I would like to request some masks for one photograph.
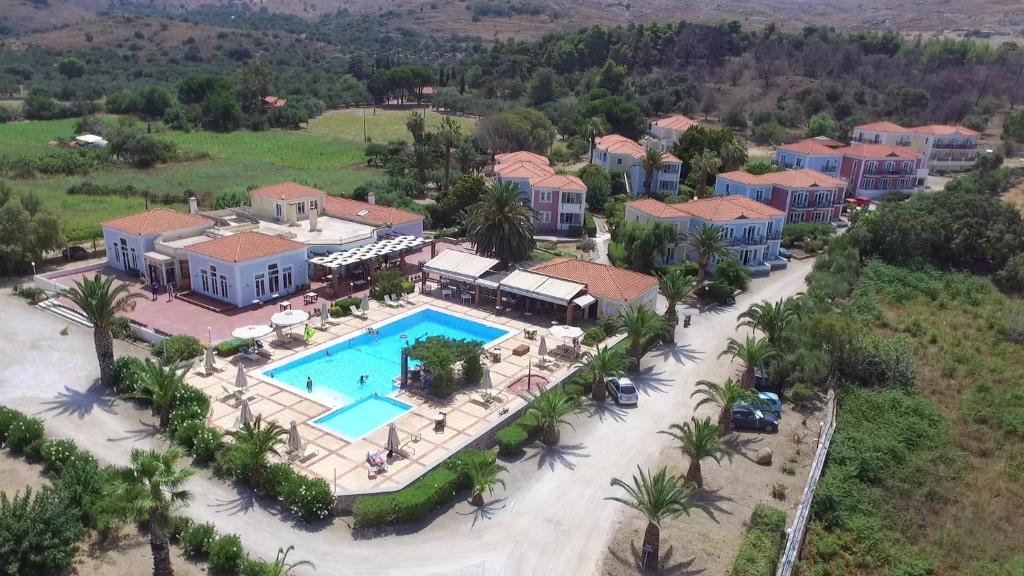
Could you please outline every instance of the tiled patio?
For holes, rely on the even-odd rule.
[[[298,422],[302,438],[317,455],[296,466],[302,472],[323,478],[333,485],[338,495],[394,490],[411,482],[505,418],[510,417],[526,403],[520,396],[528,373],[532,373],[534,387],[539,375],[553,383],[569,372],[570,362],[562,360],[555,367],[543,370],[536,367],[538,337],[545,334],[551,322],[544,318],[531,318],[537,325],[520,316],[505,317],[494,315],[492,310],[465,306],[431,296],[417,293],[410,296],[411,303],[402,308],[386,308],[373,301],[366,321],[352,317],[332,319],[324,331],[319,330],[308,346],[298,338],[291,344],[268,342],[271,359],[257,362],[241,359],[219,360],[217,372],[206,377],[200,364],[185,380],[201,388],[215,399],[225,397],[225,388],[232,391],[238,362],[242,362],[249,372],[251,391],[259,397],[252,405],[252,411],[287,428],[293,420]],[[390,461],[388,472],[375,476],[368,473],[366,454],[384,449],[388,427],[379,428],[362,439],[351,442],[310,425],[310,421],[338,407],[323,405],[301,395],[261,380],[257,371],[261,366],[284,359],[347,334],[362,331],[368,326],[427,304],[471,318],[483,319],[509,329],[513,334],[501,344],[504,351],[501,362],[489,364],[493,386],[504,391],[505,402],[486,405],[474,400],[474,390],[460,391],[442,403],[405,390],[399,390],[394,397],[414,407],[395,422],[402,444],[409,452],[409,458],[396,457]],[[211,424],[222,429],[231,429],[240,411],[236,403],[217,400],[213,404]],[[442,410],[447,413],[447,424],[443,432],[434,432],[434,420]],[[520,344],[530,346],[525,356],[512,356],[511,349]],[[537,340],[526,340],[524,331],[527,327],[539,329]],[[548,337],[548,344],[553,349],[559,342]],[[236,317],[231,319],[232,326],[238,324]],[[310,323],[319,327],[319,319]]]

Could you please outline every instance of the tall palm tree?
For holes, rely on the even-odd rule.
[[[564,424],[573,427],[566,417],[579,411],[582,407],[580,399],[576,396],[567,394],[561,388],[530,393],[525,399],[530,403],[525,413],[536,419],[541,429],[541,441],[548,446],[558,445],[560,438],[560,426]]]
[[[699,283],[704,280],[708,267],[713,259],[731,257],[732,253],[730,240],[726,237],[724,228],[706,224],[702,224],[699,228],[692,230],[688,233],[687,240],[689,247],[696,254],[698,269],[697,279]]]
[[[444,190],[450,189],[450,176],[451,154],[452,149],[461,141],[462,136],[461,127],[449,115],[442,118],[438,132],[438,139],[443,148],[444,176]]]
[[[655,173],[661,170],[664,166],[665,152],[649,145],[645,150],[644,156],[641,160],[641,164],[645,172],[645,178],[644,187],[646,196],[650,196],[652,191],[653,182]]]
[[[268,576],[289,576],[293,575],[296,568],[303,566],[312,567],[315,571],[315,566],[312,562],[303,560],[292,563],[287,562],[288,554],[294,550],[294,546],[290,545],[285,549],[279,548],[274,562],[266,567],[267,572],[262,573]]]
[[[102,277],[97,274],[92,278],[85,277],[80,281],[74,281],[75,286],[62,292],[61,295],[75,304],[93,326],[94,346],[100,370],[100,382],[105,387],[113,385],[114,363],[112,327],[115,318],[134,309],[136,299],[142,297],[142,293],[132,293],[128,284],[122,283],[113,287],[114,277]]]
[[[620,243],[626,247],[629,257],[629,268],[639,271],[648,272],[656,266],[659,257],[663,258],[669,248],[678,238],[677,227],[667,222],[653,221],[649,223],[627,223],[619,228]]]
[[[725,434],[732,431],[732,409],[734,404],[738,402],[745,402],[758,403],[758,398],[752,390],[744,388],[731,377],[720,385],[716,383],[704,380],[697,382],[696,389],[690,396],[703,396],[696,405],[698,409],[705,405],[712,405],[719,408],[718,426],[720,434]]]
[[[763,301],[754,304],[738,316],[739,322],[737,327],[748,327],[762,332],[773,347],[779,349],[787,329],[798,316],[798,312],[792,299],[788,298],[774,302]]]
[[[668,430],[658,432],[671,436],[676,440],[682,455],[688,458],[689,462],[685,478],[687,482],[692,482],[699,487],[703,487],[703,481],[701,461],[709,458],[721,464],[721,458],[731,455],[721,438],[722,434],[719,426],[711,422],[710,418],[699,419],[692,417],[691,422],[671,425]]]
[[[679,478],[668,474],[667,468],[663,467],[652,475],[649,470],[645,472],[638,467],[639,476],[634,475],[631,484],[616,478],[611,479],[611,485],[621,488],[626,492],[626,497],[606,497],[606,499],[618,502],[642,513],[648,522],[644,535],[643,548],[647,553],[644,565],[645,569],[656,567],[659,561],[660,551],[660,529],[663,522],[667,519],[689,514],[692,509],[699,509],[709,514],[708,506],[693,500],[695,489],[692,485],[681,483]]]
[[[743,139],[737,136],[733,135],[730,139],[726,140],[719,149],[718,154],[721,160],[721,168],[725,170],[736,170],[743,166],[746,162],[748,157],[747,145]]]
[[[593,165],[593,155],[595,147],[595,141],[597,137],[606,134],[611,131],[611,127],[603,116],[595,116],[586,120],[582,126],[581,133],[588,141],[590,146],[589,155],[589,163]]]
[[[406,126],[413,138],[414,143],[419,143],[424,136],[426,131],[425,124],[425,119],[422,113],[414,111],[407,116]]]
[[[598,345],[594,351],[587,351],[581,356],[579,363],[592,380],[592,399],[596,401],[604,401],[607,395],[605,380],[607,378],[624,374],[632,362],[624,350],[620,348]]]
[[[620,309],[618,321],[620,332],[625,332],[629,343],[629,350],[634,362],[634,368],[638,373],[640,369],[640,362],[646,346],[659,338],[663,338],[667,330],[667,324],[664,318],[646,306],[636,305]]]
[[[475,244],[477,253],[498,258],[503,267],[527,259],[534,247],[534,222],[539,214],[524,202],[522,193],[518,185],[512,182],[494,183],[481,197],[480,201],[468,208],[465,217],[468,238]]]
[[[169,534],[173,513],[191,500],[192,494],[183,487],[196,470],[188,467],[178,468],[177,463],[184,455],[179,448],[172,446],[162,452],[133,449],[128,466],[117,468],[114,475],[115,479],[107,488],[108,495],[118,508],[121,516],[128,522],[147,522],[153,561],[153,576],[173,576],[169,544]]]
[[[493,457],[470,458],[464,461],[463,471],[470,479],[472,486],[472,496],[470,502],[475,506],[483,506],[484,502],[483,496],[485,492],[492,494],[496,486],[500,485],[505,489],[505,481],[499,477],[502,473],[507,472],[507,468],[497,462]]]
[[[678,304],[691,297],[697,286],[697,279],[686,274],[682,269],[674,268],[665,273],[660,279],[660,291],[666,299],[668,307],[665,316],[668,327],[666,334],[666,341],[675,342],[675,328],[678,323],[678,313],[676,309]]]
[[[227,432],[235,440],[230,449],[233,463],[239,470],[249,470],[249,485],[253,488],[259,488],[263,473],[269,464],[268,458],[271,454],[278,455],[278,447],[284,443],[288,432],[275,422],[262,422],[262,415],[258,415],[251,423],[247,422],[238,430]]]
[[[780,354],[769,342],[766,338],[759,338],[752,336],[747,336],[743,342],[731,337],[727,340],[727,348],[718,356],[720,357],[728,355],[741,361],[744,367],[740,383],[746,388],[753,388],[755,383],[755,371],[765,368],[767,364],[779,358]]]
[[[709,150],[703,150],[695,157],[691,161],[692,170],[697,174],[698,181],[697,198],[707,198],[707,181],[708,177],[717,173],[722,164],[722,161],[717,154]]]
[[[175,397],[181,389],[183,384],[173,366],[162,366],[147,358],[145,362],[138,370],[139,388],[134,392],[123,396],[127,398],[133,398],[146,400],[151,404],[153,412],[159,415],[159,425],[160,429],[166,429],[169,424],[169,418]]]

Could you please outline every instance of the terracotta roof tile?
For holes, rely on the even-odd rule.
[[[804,169],[783,170],[779,172],[767,173],[761,176],[762,180],[770,184],[791,188],[837,188],[846,186],[846,182],[816,171],[804,168]]]
[[[540,164],[529,161],[512,161],[499,164],[495,168],[495,174],[499,176],[507,178],[524,179],[538,178],[550,176],[555,174],[554,170],[545,164]]]
[[[978,132],[965,127],[953,125],[927,125],[910,128],[909,131],[916,133],[940,136],[959,134],[976,137],[981,136]]]
[[[646,198],[648,199],[640,199],[627,202],[626,206],[657,218],[685,217],[689,215],[678,208],[679,204],[668,204],[657,200]]]
[[[324,203],[324,210],[327,215],[349,220],[381,226],[393,226],[424,219],[422,215],[391,207],[363,202],[343,197],[327,196]]]
[[[570,175],[553,174],[553,175],[535,179],[531,179],[531,185],[535,188],[552,189],[587,192],[587,187],[578,177]]]
[[[741,170],[724,172],[717,175],[717,178],[720,178],[747,185],[765,185],[770,184],[764,180],[762,176],[751,174]]]
[[[257,188],[250,191],[250,196],[258,196],[282,200],[294,200],[313,197],[314,196],[322,196],[326,194],[324,191],[292,182],[283,182],[278,184]]]
[[[895,157],[913,159],[922,158],[921,154],[907,147],[882,144],[872,144],[858,143],[850,146],[838,149],[837,152],[843,155],[861,158],[882,158]]]
[[[163,208],[158,208],[144,212],[102,222],[102,226],[139,236],[165,233],[171,231],[204,226],[211,226],[215,223],[210,219],[202,216],[194,215]]]
[[[864,130],[877,132],[898,133],[902,133],[909,132],[910,130],[892,122],[886,121],[880,121],[857,126],[856,125],[855,130]]]
[[[797,142],[777,147],[782,150],[800,154],[811,155],[819,155],[836,156],[838,155],[833,148],[821,142],[814,139],[804,139]],[[843,144],[839,143],[840,147]]]
[[[496,155],[495,158],[496,163],[499,164],[521,161],[530,162],[546,166],[550,165],[549,159],[541,155],[527,151],[517,151],[515,152],[505,153]]]
[[[536,265],[530,270],[570,281],[584,283],[592,296],[628,302],[659,286],[657,278],[649,275],[623,269],[609,265],[569,258],[556,258]]]
[[[757,220],[785,216],[784,212],[761,202],[739,195],[729,195],[703,199],[697,199],[676,205],[678,210],[711,222],[731,221],[741,219]]]
[[[188,251],[226,262],[241,262],[297,250],[306,250],[306,245],[300,242],[259,232],[248,231],[187,246]]]
[[[677,131],[685,131],[694,126],[700,125],[699,123],[683,115],[673,115],[668,117],[660,119],[655,122],[655,125],[659,127]]]

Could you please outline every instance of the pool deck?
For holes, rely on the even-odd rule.
[[[293,466],[301,472],[327,480],[339,495],[392,491],[410,483],[525,405],[522,395],[529,373],[533,376],[531,384],[535,389],[538,381],[556,382],[571,371],[571,363],[564,359],[548,369],[537,369],[537,345],[550,326],[550,320],[544,317],[496,316],[493,310],[462,305],[432,296],[416,293],[409,296],[411,301],[401,308],[389,308],[372,301],[367,321],[352,317],[331,319],[324,331],[319,330],[308,346],[299,337],[290,343],[268,342],[271,358],[255,362],[236,357],[232,359],[218,359],[216,373],[206,376],[201,361],[186,378],[187,382],[204,390],[212,398],[211,425],[223,430],[232,429],[240,409],[235,402],[219,400],[225,396],[224,388],[233,391],[238,362],[245,366],[250,385],[248,394],[259,398],[250,404],[253,412],[286,428],[295,420],[302,438],[317,455]],[[285,359],[342,336],[364,330],[366,326],[391,319],[425,304],[464,317],[484,320],[510,330],[512,334],[500,344],[503,350],[501,363],[484,362],[490,368],[493,387],[503,391],[504,402],[487,405],[479,401],[475,390],[461,390],[442,402],[407,390],[399,390],[393,397],[414,407],[395,421],[402,444],[409,452],[407,457],[396,456],[390,460],[387,472],[376,475],[368,474],[365,454],[385,449],[387,426],[381,427],[361,439],[351,442],[312,425],[312,420],[335,409],[261,379],[260,374],[264,365]],[[434,421],[442,410],[447,414],[447,424],[442,433],[434,431]],[[513,356],[510,351],[520,344],[527,344],[531,350],[524,356]],[[537,340],[526,340],[525,328],[538,329]],[[561,342],[548,336],[549,351]],[[309,324],[319,326],[319,319]]]

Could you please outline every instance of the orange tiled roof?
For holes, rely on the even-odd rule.
[[[862,158],[880,158],[895,157],[913,159],[920,158],[921,154],[907,147],[882,144],[875,144],[857,143],[843,148],[837,149],[837,153],[847,156]]]
[[[747,185],[765,185],[769,184],[761,176],[748,173],[747,171],[737,170],[736,171],[724,172],[717,175],[717,178],[722,178]]]
[[[888,121],[879,121],[862,125],[856,126],[854,130],[864,130],[877,132],[898,133],[902,133],[909,132],[910,130],[892,122]]]
[[[821,141],[818,141],[812,138],[807,138],[794,143],[782,145],[778,147],[779,149],[800,154],[813,155],[826,155],[833,156],[837,155],[834,149]],[[843,144],[837,143],[841,146]]]
[[[354,221],[362,222],[382,226],[392,226],[422,220],[423,216],[415,213],[391,207],[363,202],[343,197],[327,196],[324,203],[324,210],[327,215]]]
[[[793,188],[797,187],[802,188],[818,187],[825,188],[830,188],[845,187],[846,183],[838,179],[816,171],[804,168],[800,169],[786,170],[778,172],[767,173],[761,176],[764,181],[773,185]]]
[[[978,132],[965,127],[953,125],[925,125],[908,129],[915,133],[926,134],[940,136],[956,134],[958,133],[963,135],[977,137],[981,135]]]
[[[498,154],[494,157],[497,164],[501,164],[515,162],[519,161],[530,162],[537,164],[546,166],[550,165],[549,159],[541,155],[527,151],[518,151],[508,153]]]
[[[215,259],[228,262],[242,262],[297,250],[306,250],[306,245],[300,242],[280,237],[252,231],[247,231],[228,236],[210,240],[191,245],[186,250]]]
[[[699,125],[699,123],[683,115],[673,115],[668,117],[660,119],[655,122],[655,125],[659,127],[677,131],[685,131],[694,126]]]
[[[596,138],[595,147],[612,153],[628,155],[638,160],[642,159],[646,154],[646,149],[635,141],[617,134],[613,134]],[[679,159],[667,151],[664,155],[663,160],[670,163],[682,163]]]
[[[502,177],[509,178],[522,179],[541,178],[551,176],[555,174],[554,170],[545,164],[540,164],[529,161],[522,160],[520,161],[512,161],[499,164],[495,167],[495,174]]]
[[[619,268],[609,265],[569,258],[556,258],[536,265],[531,270],[540,273],[570,281],[584,283],[589,293],[594,296],[628,302],[658,286],[658,279],[652,276]]]
[[[256,188],[250,191],[250,196],[258,196],[288,201],[289,200],[295,200],[317,196],[322,196],[326,194],[324,191],[292,182],[283,182],[277,184]]]
[[[283,107],[287,103],[287,99],[274,96],[267,96],[262,100],[268,105],[274,107]]]
[[[627,202],[626,206],[644,213],[656,218],[685,217],[689,214],[684,212],[678,208],[679,204],[669,204],[653,199],[648,198],[644,199],[640,199]]]
[[[546,177],[531,180],[531,185],[535,188],[552,189],[587,192],[587,187],[577,176],[554,174]]]
[[[784,212],[761,202],[738,195],[731,195],[702,199],[695,199],[675,206],[681,211],[711,222],[729,221],[744,219],[756,220],[784,216]]]
[[[198,227],[206,225],[211,226],[215,223],[211,219],[204,217],[162,208],[152,210],[106,221],[101,224],[102,226],[139,236],[158,234],[176,230]]]

